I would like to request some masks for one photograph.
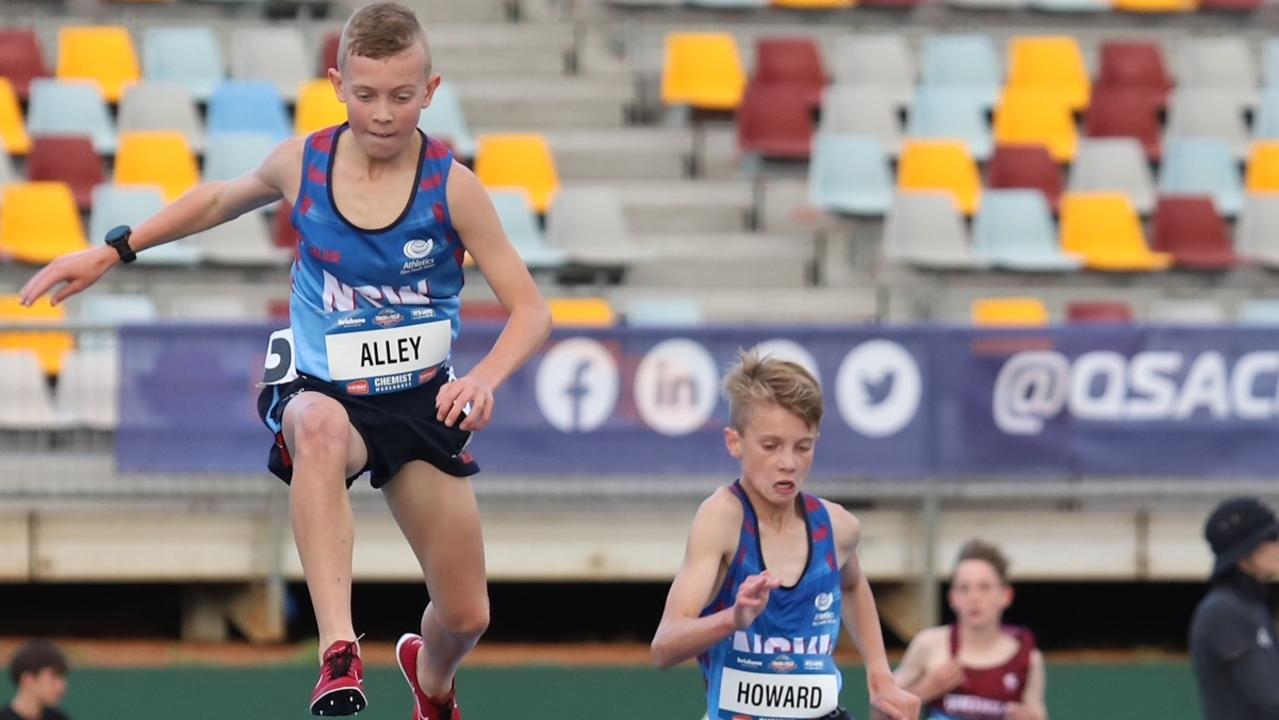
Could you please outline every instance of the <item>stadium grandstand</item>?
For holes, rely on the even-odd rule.
[[[695,718],[706,709],[695,669],[658,674],[645,652],[699,501],[736,472],[722,445],[729,412],[719,383],[740,349],[752,347],[801,364],[821,381],[828,406],[810,489],[855,511],[864,529],[859,558],[874,588],[894,658],[918,631],[952,617],[944,593],[957,549],[977,536],[1008,553],[1018,596],[1008,618],[1033,627],[1047,656],[1051,717],[1200,719],[1185,636],[1213,560],[1202,529],[1212,505],[1235,494],[1279,500],[1274,458],[1279,430],[1279,4],[1263,0],[404,0],[425,25],[442,84],[418,126],[474,170],[550,306],[555,329],[544,348],[496,394],[494,423],[473,440],[493,608],[492,628],[458,682],[469,716]],[[198,698],[184,718],[304,716],[316,631],[289,525],[289,491],[265,470],[271,438],[256,414],[259,383],[277,362],[267,337],[289,323],[290,270],[298,245],[288,200],[140,255],[65,304],[22,307],[17,293],[42,265],[143,220],[202,181],[235,179],[257,167],[280,141],[342,123],[347,115],[326,75],[354,0],[0,0],[0,650],[27,636],[50,636],[71,648],[71,716],[172,718],[174,704]],[[387,647],[422,608],[421,570],[376,490],[354,483],[356,618],[384,686],[364,717],[399,717],[411,712]],[[473,366],[492,345],[508,315],[469,256],[454,365]],[[869,717],[859,674],[849,673],[844,698],[856,717]],[[840,661],[859,662],[845,640]]]

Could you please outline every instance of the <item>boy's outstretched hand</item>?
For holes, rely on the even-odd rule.
[[[781,581],[766,570],[764,572],[746,578],[739,587],[733,609],[734,624],[738,630],[746,630],[765,610],[772,590],[781,586]]]
[[[47,293],[57,288],[52,297],[52,304],[56,305],[93,284],[118,262],[116,251],[109,247],[103,246],[88,249],[59,257],[39,271],[20,290],[21,303],[25,306],[30,306]]]

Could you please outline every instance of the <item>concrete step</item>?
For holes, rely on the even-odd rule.
[[[652,259],[636,264],[627,276],[627,283],[683,288],[699,287],[803,287],[807,281],[813,250],[812,239],[739,233],[691,233],[681,234],[646,235],[634,238],[637,246],[652,253]]]
[[[510,80],[478,80],[459,83],[458,89],[468,121],[473,126],[504,127],[516,126],[547,131],[557,128],[621,127],[625,119],[625,111],[632,98],[631,86],[584,78],[565,77]]]
[[[689,130],[677,128],[626,127],[618,129],[553,130],[546,133],[562,180],[566,183],[623,180],[681,180],[685,177],[687,161],[692,149],[692,139]]]
[[[631,232],[638,235],[667,233],[740,232],[749,229],[752,212],[751,188],[747,182],[682,180],[662,182],[629,182],[612,184],[618,191],[622,200]]]

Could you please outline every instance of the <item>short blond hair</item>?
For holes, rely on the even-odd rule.
[[[760,355],[756,352],[741,352],[737,363],[729,370],[724,382],[724,391],[729,401],[732,428],[742,432],[751,413],[761,405],[777,405],[797,415],[811,428],[818,428],[824,412],[824,402],[819,384],[810,372],[797,363]]]
[[[421,44],[425,55],[425,69],[428,76],[431,72],[431,57],[426,33],[413,11],[404,5],[392,2],[378,2],[359,8],[349,18],[341,34],[338,51],[338,69],[344,69],[347,58],[353,55],[382,60],[410,48],[415,42]]]

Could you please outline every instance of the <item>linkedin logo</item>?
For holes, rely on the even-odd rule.
[[[646,354],[637,368],[634,385],[635,402],[640,415],[648,426],[659,433],[670,436],[686,435],[702,428],[710,418],[716,406],[719,395],[719,375],[714,360],[701,344],[687,339],[671,339],[659,343]]]

